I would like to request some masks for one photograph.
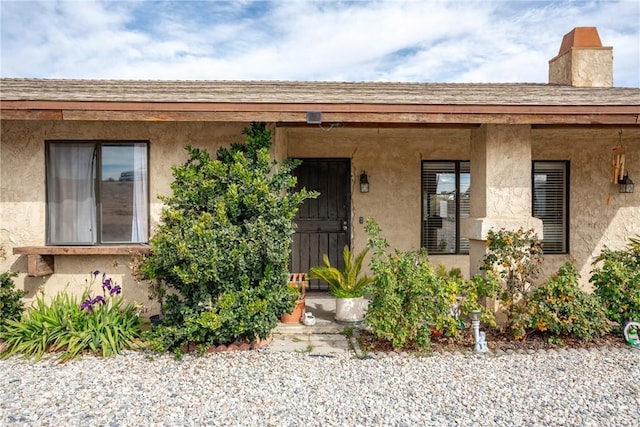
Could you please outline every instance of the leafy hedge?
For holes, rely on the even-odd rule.
[[[635,239],[630,239],[630,243],[627,248],[618,250],[605,248],[595,262],[595,266],[590,279],[594,286],[594,293],[600,297],[604,304],[608,318],[622,325],[627,320],[640,321],[640,242]]]
[[[531,296],[529,312],[530,313],[529,324],[531,329],[550,333],[557,336],[569,336],[585,341],[589,341],[596,337],[603,336],[611,330],[611,325],[606,315],[603,304],[597,295],[587,293],[580,288],[578,283],[579,275],[575,266],[570,263],[565,263],[558,272],[534,290]]]
[[[462,278],[458,272],[435,271],[429,262],[426,250],[410,251],[390,250],[388,242],[381,236],[379,225],[370,217],[364,226],[368,236],[368,246],[374,250],[370,265],[375,277],[375,282],[368,288],[371,296],[365,320],[377,338],[388,341],[397,349],[416,347],[423,350],[429,348],[432,332],[455,338],[460,337],[463,318],[472,310],[484,310],[483,319],[492,324],[493,316],[478,304],[478,298],[485,295],[482,281],[473,280],[469,281]]]
[[[142,261],[141,271],[146,277],[176,290],[167,300],[164,327],[157,330],[155,344],[160,349],[174,349],[184,342],[208,345],[226,344],[238,340],[254,340],[268,337],[281,315],[290,311],[294,305],[287,284],[288,265],[295,215],[304,199],[316,195],[305,190],[293,191],[297,181],[291,172],[299,162],[287,160],[278,167],[270,157],[271,134],[264,123],[252,123],[251,127],[244,130],[247,143],[219,149],[214,160],[207,151],[187,146],[188,160],[182,165],[173,167],[172,195],[165,198],[159,229],[151,240],[152,254]]]
[[[0,273],[0,332],[4,329],[6,323],[10,320],[19,320],[22,314],[23,308],[22,297],[26,294],[24,291],[15,289],[13,278],[17,274],[9,272]]]

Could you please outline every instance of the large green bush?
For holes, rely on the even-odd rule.
[[[529,313],[529,326],[532,330],[536,330],[554,335],[571,337],[586,341],[590,341],[595,337],[603,336],[610,331],[611,327],[601,302],[597,295],[587,293],[580,288],[578,283],[579,275],[575,266],[570,263],[565,263],[556,274],[548,278],[546,282],[537,287],[531,295]]]
[[[25,294],[25,292],[20,290],[16,290],[14,284],[13,279],[16,275],[15,273],[5,272],[0,274],[0,331],[3,331],[5,325],[8,320],[17,320],[21,317],[23,310],[22,298]]]
[[[134,305],[125,303],[120,295],[121,288],[103,274],[102,279],[102,295],[91,297],[89,293],[90,283],[85,291],[81,302],[66,293],[58,293],[48,305],[43,294],[37,295],[35,304],[26,311],[20,320],[9,320],[4,331],[0,332],[0,338],[6,341],[7,345],[1,356],[6,357],[15,354],[21,354],[27,357],[34,357],[37,361],[47,352],[58,352],[60,361],[76,358],[86,352],[93,353],[106,357],[118,354],[123,350],[133,348],[140,333],[140,321]],[[92,281],[95,281],[100,272],[92,273]]]
[[[521,229],[514,231],[501,229],[497,231],[489,230],[487,237],[487,253],[484,258],[481,270],[485,271],[485,280],[493,286],[497,291],[498,298],[507,316],[507,327],[515,339],[524,339],[528,325],[528,311],[530,298],[539,274],[543,257],[542,252],[542,244],[533,230],[525,230]]]
[[[640,244],[637,239],[630,239],[630,243],[627,248],[618,250],[605,248],[595,262],[596,266],[592,272],[590,280],[594,287],[594,293],[598,295],[604,303],[608,318],[622,325],[627,320],[640,321]]]
[[[368,306],[365,323],[370,326],[372,333],[379,339],[388,341],[397,349],[416,347],[423,350],[429,348],[432,331],[436,331],[450,337],[460,336],[461,316],[472,310],[481,309],[477,300],[479,295],[476,281],[467,281],[454,272],[436,272],[430,264],[425,250],[404,252],[397,249],[390,251],[388,242],[381,236],[378,224],[370,217],[364,227],[368,237],[368,246],[373,249],[370,265],[376,280],[369,288],[371,299]],[[491,316],[487,314],[485,318],[490,321]]]
[[[295,226],[294,217],[304,199],[315,196],[305,190],[294,192],[296,180],[291,171],[299,163],[288,160],[278,167],[270,157],[271,134],[264,123],[254,123],[244,131],[247,143],[219,149],[214,160],[207,151],[186,146],[189,159],[182,165],[173,167],[172,196],[165,197],[160,226],[151,241],[152,253],[142,261],[141,271],[145,276],[178,291],[167,298],[165,326],[173,328],[165,343],[167,348],[177,348],[181,340],[204,345],[225,344],[238,340],[251,341],[268,337],[281,315],[291,311],[293,304],[287,284],[291,239]],[[168,332],[160,327],[158,335]]]

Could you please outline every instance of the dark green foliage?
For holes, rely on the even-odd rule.
[[[640,242],[636,239],[630,239],[631,243],[626,249],[616,250],[605,248],[594,264],[598,266],[592,272],[590,280],[594,286],[594,293],[598,295],[602,301],[609,319],[623,325],[627,320],[640,321]]]
[[[529,311],[530,315],[529,321],[531,329],[549,333],[559,336],[565,336],[589,341],[595,337],[603,336],[610,331],[611,327],[604,310],[602,303],[597,295],[589,294],[580,289],[578,282],[579,276],[575,266],[570,263],[565,263],[554,276],[548,278],[546,282],[532,292]]]
[[[0,332],[4,329],[5,325],[8,320],[17,320],[21,317],[23,309],[22,297],[26,294],[24,291],[15,289],[13,278],[17,275],[14,273],[6,272],[0,274]]]
[[[206,345],[225,344],[238,340],[264,339],[268,336],[282,314],[291,311],[293,304],[288,289],[287,278],[291,239],[295,227],[294,216],[305,198],[316,196],[304,190],[293,192],[296,182],[292,172],[297,163],[288,159],[276,169],[276,162],[270,159],[271,134],[263,123],[253,123],[250,129],[245,129],[246,143],[219,149],[215,160],[206,151],[186,146],[189,158],[182,166],[173,166],[172,196],[163,198],[165,205],[158,231],[152,239],[152,254],[142,261],[141,271],[145,276],[178,291],[165,305],[165,326],[173,328],[167,348],[176,348],[182,340]]]
[[[502,229],[498,231],[489,230],[487,237],[487,253],[484,258],[482,268],[486,273],[486,281],[497,290],[499,300],[507,316],[507,326],[515,339],[524,339],[528,322],[528,309],[530,296],[539,273],[543,257],[541,242],[533,230],[523,230],[511,231]]]
[[[388,243],[380,234],[380,228],[374,220],[368,219],[365,227],[368,237],[368,246],[374,250],[370,265],[376,279],[369,291],[371,296],[365,321],[377,338],[388,341],[397,349],[416,347],[423,350],[429,348],[432,330],[436,330],[446,336],[454,338],[460,335],[461,316],[472,310],[480,309],[477,299],[483,291],[478,289],[478,282],[464,280],[458,272],[434,271],[424,250],[403,252],[397,249],[390,253]],[[486,313],[484,318],[491,324],[492,316]]]
[[[64,361],[78,357],[87,351],[105,357],[119,354],[122,350],[134,348],[136,339],[140,334],[140,322],[134,305],[124,305],[122,297],[105,292],[99,303],[95,298],[89,298],[88,290],[84,292],[82,304],[75,298],[65,293],[57,294],[48,305],[43,295],[38,295],[34,306],[29,308],[20,320],[11,320],[7,322],[6,329],[0,333],[0,338],[6,341],[7,346],[2,353],[3,358],[17,353],[38,360],[47,352],[59,352],[59,360]],[[86,302],[95,301],[91,309],[87,309]]]

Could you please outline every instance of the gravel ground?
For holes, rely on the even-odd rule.
[[[345,354],[332,357],[318,357],[295,353],[273,353],[262,350],[210,354],[203,357],[186,356],[181,360],[134,351],[111,359],[88,357],[61,365],[50,360],[38,363],[14,357],[0,362],[0,425],[109,426],[193,425],[250,426],[450,426],[482,425],[511,426],[638,426],[640,413],[640,351],[629,349],[539,351],[534,354],[509,354],[498,356],[452,353],[421,357],[394,355],[362,360]]]

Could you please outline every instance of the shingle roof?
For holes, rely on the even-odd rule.
[[[617,106],[622,105],[631,106],[640,105],[640,88],[579,88],[561,85],[508,83],[504,84],[484,83],[400,83],[378,82],[305,82],[283,81],[160,81],[29,79],[1,78],[0,83],[0,101],[79,101],[124,102],[235,103],[371,104],[438,105],[560,105],[591,106],[602,105]]]

